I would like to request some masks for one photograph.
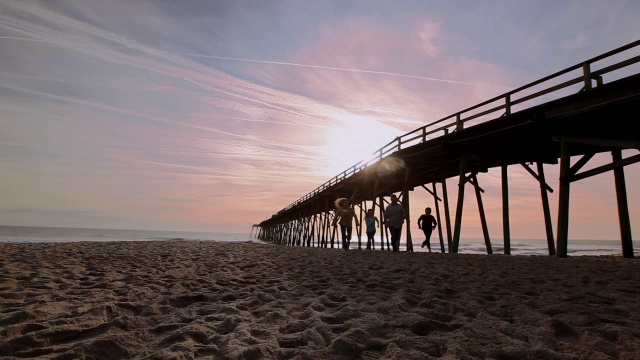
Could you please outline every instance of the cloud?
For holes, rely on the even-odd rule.
[[[0,206],[0,223],[122,227],[189,228],[244,231],[244,226],[270,215],[401,134],[578,61],[584,55],[607,51],[611,42],[637,36],[637,22],[631,21],[635,3],[619,2],[603,21],[603,34],[581,25],[551,26],[580,7],[580,19],[597,19],[597,13],[574,3],[555,4],[555,11],[528,18],[551,3],[473,4],[407,2],[401,7],[394,3],[373,2],[364,9],[360,3],[279,1],[275,2],[195,1],[180,4],[168,1],[110,1],[96,2],[7,0],[0,3],[0,40],[3,50],[0,60],[0,163],[3,168],[0,189],[6,196]],[[537,199],[527,174],[513,176],[514,202],[526,210],[514,210],[514,218],[533,222]],[[486,206],[492,219],[499,219],[498,199],[489,194]],[[497,191],[499,177],[488,175],[480,180],[491,194]],[[78,211],[98,215],[90,217],[74,216]],[[523,234],[539,232],[523,225]],[[477,230],[472,219],[470,229]]]

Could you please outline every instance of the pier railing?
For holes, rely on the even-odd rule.
[[[513,90],[480,103],[418,128],[396,138],[376,151],[370,160],[359,162],[324,183],[299,199],[282,209],[280,213],[291,209],[306,201],[350,176],[354,175],[370,165],[378,162],[387,156],[402,149],[437,137],[446,135],[463,129],[466,123],[476,119],[480,121],[490,115],[499,115],[498,117],[510,115],[516,106],[552,93],[556,93],[562,90],[577,84],[582,84],[581,91],[590,90],[595,82],[597,86],[603,84],[603,75],[640,62],[640,55],[627,58],[596,70],[592,69],[594,63],[607,59],[611,60],[616,55],[633,48],[640,49],[640,40],[631,43],[595,57]],[[553,81],[554,80],[563,82],[538,90],[534,89],[539,85]],[[570,73],[579,72],[577,76]],[[569,76],[568,80],[563,78]]]

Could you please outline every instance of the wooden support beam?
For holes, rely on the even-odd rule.
[[[361,245],[362,245],[361,241],[362,229],[362,224],[363,212],[362,201],[359,205],[360,213],[359,221],[359,225],[357,227],[358,245],[358,249],[361,250]]]
[[[379,180],[379,176],[378,178],[377,173],[376,171],[376,176],[375,178],[373,194],[372,201],[372,208],[374,211],[374,215],[375,213],[376,201],[378,194]]]
[[[321,216],[321,220],[320,223],[321,229],[319,230],[320,240],[319,238],[320,243],[319,247],[326,247],[326,236],[325,238],[326,232],[326,219],[327,217],[325,212],[322,212],[320,216]]]
[[[443,199],[445,215],[446,229],[448,249],[449,253],[451,253],[452,245],[452,233],[450,216],[448,196],[447,185],[447,179],[443,176],[441,181],[443,192]]]
[[[412,241],[411,232],[410,222],[411,224],[410,211],[410,202],[409,191],[407,185],[409,179],[410,173],[410,169],[407,165],[405,168],[405,177],[403,189],[403,200],[402,204],[404,208],[406,219],[406,244],[407,252],[414,252]],[[399,245],[400,239],[398,239],[398,243],[397,248],[399,251]]]
[[[429,189],[424,185],[421,185],[422,189],[423,188],[430,194],[434,197],[434,202],[442,201],[437,195],[437,194],[434,189],[433,191]]]
[[[432,184],[432,189],[433,189],[432,193],[434,197],[435,208],[436,212],[436,216],[438,231],[439,239],[442,253],[445,253],[445,246],[444,244],[442,228],[440,212],[438,200],[436,183],[434,181]]]
[[[618,160],[611,163],[592,169],[583,172],[569,177],[569,182],[574,182],[580,180],[603,173],[612,170],[626,166],[635,163],[640,162],[640,155],[636,155],[627,158]]]
[[[509,204],[508,181],[507,165],[502,165],[501,168],[502,192],[502,201],[503,233],[503,237],[504,255],[511,255],[510,240],[510,233],[509,210]]]
[[[473,176],[476,173],[470,173],[469,175],[465,176],[461,179],[461,182],[465,184],[470,181]]]
[[[581,158],[572,166],[570,168],[569,172],[569,176],[572,176],[576,174],[583,166],[587,164],[590,159],[596,154],[594,153],[590,153],[586,154]]]
[[[384,224],[384,210],[382,196],[380,196],[379,199],[379,220],[380,224]],[[383,228],[387,229],[386,228],[385,226],[382,226],[380,232],[380,237],[381,241],[380,246],[380,250],[384,250],[384,232]]]
[[[471,178],[470,178],[468,182],[474,186],[474,188],[482,193],[486,192],[481,188],[477,182],[476,177],[477,173],[472,173],[473,177]]]
[[[633,149],[640,148],[640,142],[634,141],[616,140],[602,139],[584,138],[576,137],[558,136],[554,136],[551,140],[558,142],[563,142],[575,144],[591,145],[596,146],[608,147],[624,149]]]
[[[386,240],[387,247],[387,251],[391,250],[390,246],[388,229],[385,225],[384,228],[384,237]],[[381,219],[383,219],[383,214],[384,210],[383,203],[384,198],[381,195],[380,200],[380,209]],[[384,240],[382,237],[382,232],[381,234],[381,250],[384,250]],[[386,220],[387,219],[383,220],[386,221]]]
[[[484,209],[482,199],[481,191],[479,186],[474,186],[480,216],[483,233],[484,238],[487,252],[487,254],[493,254],[492,248],[489,235],[487,223]],[[478,184],[477,178],[474,174],[473,181],[476,184]]]
[[[634,253],[632,239],[631,227],[627,199],[626,186],[624,172],[624,167],[616,167],[614,170],[614,176],[616,192],[621,238],[623,257],[626,258],[634,258]],[[614,163],[619,162],[622,160],[621,150],[617,149],[617,150],[612,151],[612,159]]]
[[[564,258],[567,257],[568,249],[568,236],[569,216],[570,184],[571,182],[569,178],[570,165],[569,144],[565,142],[561,142],[560,167],[560,188],[559,193],[557,241],[556,250],[557,248],[556,256]]]
[[[313,220],[311,226],[311,234],[310,236],[311,242],[310,246],[312,247],[316,247],[316,239],[317,235],[316,234],[317,214],[315,212],[313,215]]]
[[[334,226],[329,225],[332,227],[331,236],[331,248],[334,248],[335,240],[337,232],[337,228],[338,227]]]
[[[460,171],[458,189],[458,195],[456,211],[454,230],[453,237],[453,253],[458,253],[462,216],[463,207],[464,203],[464,189],[466,181],[465,182],[466,164],[466,159],[463,157],[461,157],[459,167]]]
[[[544,185],[546,183],[543,164],[542,162],[537,162],[537,168],[539,176],[541,180],[539,183],[540,187],[541,196],[544,218],[547,241],[549,254],[550,256],[554,256],[556,253],[555,248],[555,244],[553,234],[553,230],[551,220],[551,216],[549,203],[547,189]]]
[[[521,166],[523,166],[527,172],[531,174],[540,184],[542,186],[548,191],[553,193],[554,190],[537,174],[525,163],[521,161]]]

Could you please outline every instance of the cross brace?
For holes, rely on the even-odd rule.
[[[553,193],[554,190],[536,173],[526,164],[526,163],[522,162],[520,164],[540,183],[541,187],[552,193]]]
[[[424,186],[426,185],[421,185],[422,187],[423,188],[429,193],[434,196],[437,200],[438,201],[443,201],[435,194],[434,193],[434,192],[426,187]]]
[[[585,171],[581,173],[568,176],[569,181],[573,182],[587,178],[596,175],[618,168],[623,167],[635,163],[640,162],[640,155],[636,155],[621,160],[615,161],[609,164],[604,165],[596,168]]]

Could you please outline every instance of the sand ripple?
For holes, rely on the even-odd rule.
[[[640,359],[640,261],[613,257],[560,259],[543,257],[419,254],[279,247],[274,245],[179,241],[151,242],[0,244],[0,358],[101,359],[433,359]]]

